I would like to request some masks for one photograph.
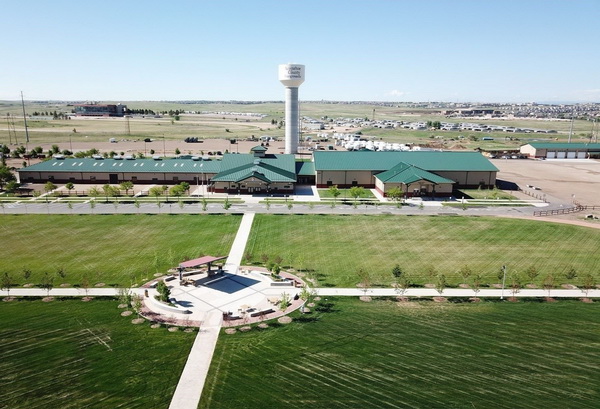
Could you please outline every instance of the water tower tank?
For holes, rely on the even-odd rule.
[[[298,87],[304,82],[305,78],[305,66],[301,64],[280,64],[279,67],[279,80],[284,86],[289,87]]]

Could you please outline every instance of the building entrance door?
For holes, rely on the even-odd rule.
[[[118,184],[118,174],[109,174],[109,183],[112,184]]]

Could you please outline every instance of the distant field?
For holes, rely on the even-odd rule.
[[[567,280],[563,274],[573,267],[580,277],[589,272],[600,279],[600,230],[583,227],[517,219],[451,216],[390,216],[274,215],[256,214],[246,250],[257,264],[264,253],[273,260],[277,255],[283,258],[283,265],[290,265],[299,270],[306,270],[322,286],[354,287],[361,281],[358,272],[361,268],[370,274],[372,285],[390,286],[393,281],[391,270],[398,263],[415,284],[434,283],[438,274],[444,274],[451,285],[472,281],[472,277],[464,279],[458,271],[467,265],[473,274],[482,273],[484,284],[494,284],[500,281],[497,276],[502,265],[506,265],[508,274],[518,274],[524,283],[532,281],[539,286],[548,274],[553,274],[556,286],[568,281],[578,284],[578,280]],[[524,273],[532,266],[538,270],[539,276],[531,280]]]
[[[165,328],[151,329],[149,324],[131,325],[132,317],[121,317],[117,300],[97,299],[86,303],[79,300],[44,302],[38,300],[3,302],[0,306],[0,379],[2,390],[0,401],[1,409],[72,408],[164,408],[168,407],[196,333],[168,332]]]
[[[299,317],[291,324],[262,330],[255,328],[248,332],[220,336],[199,407],[212,409],[241,407],[248,408],[502,408],[597,408],[599,400],[600,367],[600,324],[597,318],[600,305],[566,301],[551,304],[539,302],[459,304],[424,302],[399,303],[385,300],[363,303],[354,298],[329,298],[320,302],[310,315]]]
[[[54,276],[59,269],[64,269],[66,275],[64,279],[57,276],[54,283],[57,288],[61,283],[79,284],[85,275],[92,284],[102,282],[108,285],[115,284],[126,286],[152,279],[155,273],[162,273],[184,260],[206,255],[228,255],[240,221],[240,216],[206,215],[35,215],[2,215],[0,219],[0,232],[2,239],[0,250],[0,272],[9,272],[16,284],[39,283],[45,272]],[[31,278],[27,280],[23,277],[22,269],[31,269]]]
[[[100,142],[112,137],[119,139],[163,138],[171,140],[194,136],[202,138],[245,138],[264,135],[283,137],[284,131],[271,124],[271,120],[281,121],[284,117],[284,103],[234,104],[181,104],[157,102],[122,102],[132,108],[143,108],[158,111],[176,110],[222,112],[253,112],[267,115],[264,119],[226,115],[182,115],[180,121],[172,121],[170,117],[158,118],[132,118],[129,122],[123,118],[84,120],[28,120],[31,144],[66,144],[70,136],[73,141]],[[388,107],[360,104],[332,104],[300,103],[302,115],[314,118],[373,118],[373,109],[375,109],[375,119],[415,121],[482,122],[488,124],[558,130],[560,134],[527,134],[487,133],[464,131],[423,131],[369,128],[361,130],[365,137],[380,138],[389,142],[416,143],[437,142],[436,147],[451,149],[473,149],[479,147],[487,149],[516,149],[524,143],[534,140],[555,139],[566,140],[570,125],[570,121],[553,121],[505,120],[495,119],[485,120],[445,118],[432,110]],[[15,116],[15,125],[20,143],[24,143],[24,130],[20,103],[0,102],[0,116],[5,117],[7,112]],[[27,103],[26,109],[29,114],[35,111],[55,111],[70,112],[72,108],[64,105]],[[588,121],[575,121],[573,141],[586,141],[586,135],[592,131]],[[7,125],[0,128],[0,143],[9,142]],[[357,132],[358,128],[340,128],[341,132]],[[481,141],[482,136],[494,137],[494,141]],[[303,132],[306,136],[317,132]],[[430,137],[443,136],[443,140]],[[466,139],[458,140],[460,134]],[[470,135],[478,140],[469,140]],[[507,140],[507,136],[518,140]]]

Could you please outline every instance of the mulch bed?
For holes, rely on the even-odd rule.
[[[306,308],[306,306],[301,312],[305,314],[311,313],[311,309],[310,308]]]
[[[126,310],[128,311],[124,311],[121,313],[121,317],[122,316],[126,317],[132,315],[133,313],[132,311]]]
[[[516,297],[509,297],[508,296],[507,301],[512,302],[519,302],[519,299]]]
[[[433,297],[433,301],[437,303],[444,303],[448,301],[446,297]]]
[[[314,296],[314,301],[321,301],[321,297],[317,297],[319,296],[315,297]]]
[[[34,284],[32,283],[26,283],[28,284],[24,284],[23,287],[25,288],[29,288],[34,286]]]
[[[251,330],[252,328],[249,326],[244,326],[239,328],[239,330],[242,332],[247,332]]]
[[[226,330],[225,328],[225,333],[230,335],[233,334],[234,334],[238,331],[234,328],[227,328]]]
[[[481,299],[477,297],[470,297],[469,300],[471,302],[478,303],[476,302],[481,302]]]
[[[262,329],[270,328],[268,327],[270,326],[266,323],[262,323],[258,324],[258,327]]]
[[[60,286],[61,288],[70,287],[71,285],[67,283],[64,283],[60,284]]]
[[[469,285],[465,283],[461,283],[460,285],[459,283],[459,288],[462,288],[467,289],[471,287]]]
[[[396,299],[398,302],[408,302],[411,300],[407,297],[401,296],[396,297]]]
[[[136,325],[141,324],[145,322],[145,319],[143,318],[136,318],[131,321],[132,324]]]
[[[359,297],[360,301],[367,302],[371,302],[372,300],[373,299],[369,296],[363,296]]]
[[[160,328],[161,326],[161,324],[155,323],[156,324],[152,324],[150,327],[150,328],[155,329]]]
[[[127,308],[128,306],[129,305],[122,303],[124,304],[119,304],[118,307],[120,309]]]
[[[84,298],[83,296],[81,300],[84,302],[88,302],[92,300],[93,300],[94,297],[85,296]]]
[[[189,333],[194,332],[194,329],[192,328],[186,328],[184,331],[184,332]]]
[[[592,303],[594,302],[591,298],[583,297],[585,298],[581,298],[580,300],[585,303]]]
[[[12,297],[8,296],[10,297],[5,297],[1,300],[4,302],[11,302],[17,299],[14,297]]]
[[[179,331],[179,328],[175,326],[171,326],[173,327],[169,327],[168,330],[170,332],[175,332]]]
[[[545,301],[548,302],[554,303],[552,302],[556,302],[558,301],[554,298],[549,297],[545,297]]]
[[[107,284],[103,283],[97,283],[93,286],[98,287],[103,287]]]
[[[44,302],[50,302],[54,301],[55,298],[53,297],[45,297],[41,300]]]

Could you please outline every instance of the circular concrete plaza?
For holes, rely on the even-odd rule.
[[[298,297],[304,283],[300,278],[288,273],[282,273],[283,281],[274,281],[266,269],[241,267],[236,274],[225,272],[218,275],[208,276],[206,272],[199,272],[185,275],[181,281],[177,277],[169,276],[160,278],[148,284],[148,297],[144,297],[146,315],[153,320],[182,325],[201,325],[222,316],[224,326],[233,326],[280,317],[300,307],[303,301]],[[161,278],[165,280],[171,291],[172,306],[161,303],[154,298],[159,292],[154,288]],[[279,308],[279,303],[286,295],[292,304],[283,311]]]

